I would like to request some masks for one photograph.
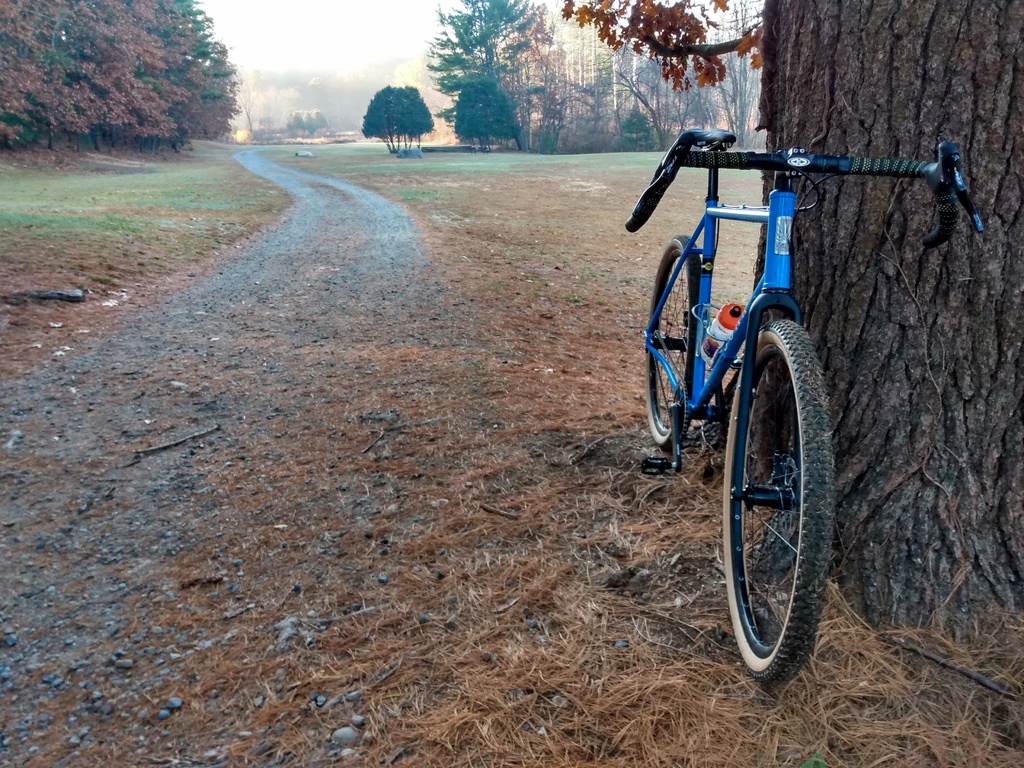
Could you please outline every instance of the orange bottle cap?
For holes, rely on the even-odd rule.
[[[736,303],[728,303],[722,307],[718,315],[718,321],[723,328],[730,331],[735,329],[741,316],[745,308],[741,305]]]

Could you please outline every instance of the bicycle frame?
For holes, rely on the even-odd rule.
[[[665,303],[687,258],[700,258],[699,305],[706,306],[710,304],[718,221],[723,219],[767,225],[766,249],[764,270],[731,339],[719,352],[710,371],[697,351],[703,343],[707,328],[705,323],[699,323],[696,342],[697,348],[691,352],[694,361],[693,380],[687,383],[688,397],[685,406],[693,418],[704,419],[721,416],[716,410],[721,405],[711,402],[723,381],[726,372],[735,362],[745,342],[747,350],[755,350],[762,316],[769,309],[778,310],[800,323],[802,312],[790,293],[792,263],[790,251],[790,234],[796,210],[796,199],[789,174],[777,172],[767,206],[733,207],[718,204],[718,168],[711,168],[709,174],[705,212],[677,262],[645,333],[646,350],[656,357],[668,376],[676,401],[680,402],[683,389],[671,367],[652,340]],[[749,385],[752,370],[746,365],[740,372],[740,386]]]

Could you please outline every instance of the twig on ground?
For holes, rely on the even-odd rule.
[[[391,766],[398,760],[404,756],[411,753],[411,750],[406,746],[402,746],[397,749],[387,757],[381,760],[388,766]]]
[[[256,607],[256,603],[249,603],[244,606],[239,606],[227,611],[223,614],[223,619],[232,619],[237,617],[250,610],[252,610]]]
[[[153,454],[182,444],[191,440],[204,437],[219,429],[221,425],[217,424],[204,430],[170,442],[148,448],[140,449],[136,450],[133,458],[129,463],[129,465],[136,463],[145,456]]]
[[[224,581],[224,575],[216,575],[214,576],[208,576],[196,577],[185,581],[179,584],[179,589],[187,589],[198,586],[216,584]]]
[[[515,520],[519,519],[516,513],[503,510],[488,504],[481,504],[480,507],[483,511],[503,517],[511,520]]]
[[[400,667],[403,659],[400,657],[399,659],[390,665],[380,673],[378,675],[369,685],[372,687],[380,684],[396,673]]]
[[[361,451],[361,453],[366,453],[383,438],[385,434],[385,430],[381,428],[380,434],[374,439],[364,448]]]
[[[957,672],[985,687],[1000,694],[1008,696],[1015,697],[1013,692],[981,673],[958,664],[916,644],[902,637],[891,636],[890,639],[897,645],[904,649],[912,651],[942,666]]]
[[[391,605],[385,605],[381,606],[368,606],[347,614],[324,617],[319,617],[311,620],[306,623],[313,624],[329,624],[346,619],[352,618],[374,613],[389,608]]]
[[[651,495],[668,487],[668,485],[664,483],[660,483],[653,486],[644,493],[638,500],[636,506],[639,507],[643,505]]]
[[[497,614],[502,613],[506,611],[516,604],[521,598],[521,596],[517,596],[497,607],[492,611]]]
[[[586,446],[577,453],[571,456],[568,461],[569,466],[573,466],[579,461],[586,456],[596,447],[602,442],[610,437],[610,435],[604,435]]]

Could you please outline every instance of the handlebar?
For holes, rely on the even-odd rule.
[[[806,154],[800,147],[774,153],[738,152],[718,151],[732,144],[735,138],[723,131],[688,130],[681,133],[659,164],[651,183],[641,196],[625,225],[628,232],[636,232],[648,221],[681,167],[742,169],[783,172],[822,173],[841,175],[866,175],[905,178],[923,178],[934,195],[935,211],[933,228],[923,237],[924,248],[934,248],[948,241],[954,231],[961,206],[967,211],[977,232],[983,232],[983,224],[966,188],[960,161],[961,153],[955,144],[946,140],[937,145],[936,162],[928,163],[912,160],[845,157]],[[690,152],[693,146],[705,148],[709,151]]]

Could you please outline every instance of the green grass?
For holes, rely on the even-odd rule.
[[[36,279],[37,273],[46,273],[82,284],[94,281],[109,285],[142,275],[163,272],[199,261],[218,246],[227,244],[275,217],[287,203],[287,196],[274,186],[252,176],[233,160],[230,148],[202,144],[194,153],[163,160],[149,160],[145,155],[111,158],[91,154],[76,163],[74,155],[58,165],[49,155],[0,154],[0,267],[12,281],[18,273],[25,280]]]

